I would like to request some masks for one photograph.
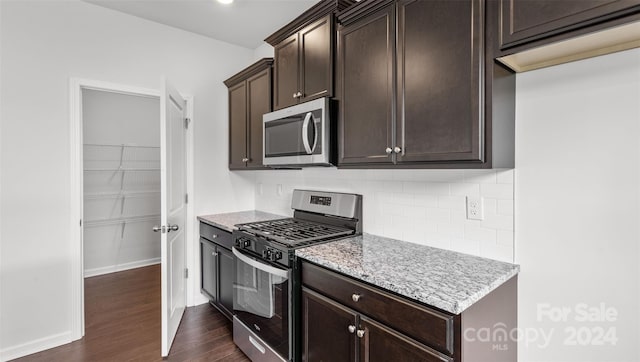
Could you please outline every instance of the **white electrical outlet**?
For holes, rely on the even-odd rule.
[[[483,220],[483,201],[482,197],[472,196],[467,196],[466,201],[467,219],[474,220]]]

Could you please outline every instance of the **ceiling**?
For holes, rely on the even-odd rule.
[[[264,39],[312,6],[318,0],[236,0],[230,5],[221,4],[214,0],[83,0],[90,3],[191,32],[244,47],[254,49],[262,44]]]

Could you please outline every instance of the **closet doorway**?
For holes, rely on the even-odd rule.
[[[83,218],[84,227],[83,244],[84,278],[160,263],[160,235],[152,231],[153,226],[160,224],[160,101],[159,97],[127,94],[91,89],[82,89],[83,155]]]
[[[193,97],[183,97],[163,79],[160,91],[96,81],[72,78],[70,83],[71,137],[71,235],[75,256],[72,262],[72,340],[81,339],[85,334],[84,295],[84,278],[152,265],[160,263],[162,311],[162,340],[163,356],[167,353],[185,307],[193,303],[194,279],[187,279],[188,269],[194,265],[195,251],[192,240],[196,226],[193,204],[186,201],[193,197]]]

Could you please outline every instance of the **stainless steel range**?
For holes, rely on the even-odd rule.
[[[235,261],[234,306],[234,341],[252,361],[290,361],[299,360],[300,354],[299,342],[296,338],[299,325],[298,315],[300,295],[299,265],[295,257],[295,249],[319,243],[327,242],[362,233],[362,195],[302,190],[294,190],[292,200],[293,217],[268,221],[235,225],[239,228],[233,232]]]

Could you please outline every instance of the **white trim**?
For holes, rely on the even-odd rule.
[[[187,288],[186,293],[186,306],[194,306],[194,296],[197,290],[199,293],[199,285],[196,287],[197,275],[201,274],[196,270],[199,264],[195,261],[198,255],[196,247],[200,240],[196,237],[197,233],[197,221],[195,217],[195,197],[194,162],[195,164],[194,135],[195,122],[194,115],[194,97],[191,95],[183,95],[186,102],[186,112],[187,116],[190,120],[186,133],[186,169],[187,177],[186,184],[188,197],[186,221],[185,222],[186,230],[185,241],[187,245],[186,255],[187,267],[189,270],[189,277],[186,284]]]
[[[141,260],[132,262],[114,265],[103,267],[98,268],[88,269],[84,271],[84,277],[86,278],[117,272],[134,269],[147,266],[158,264],[160,263],[160,257],[145,260]]]
[[[82,89],[89,89],[147,97],[160,98],[160,90],[80,78],[70,78],[70,106],[69,110],[70,116],[70,182],[71,208],[69,224],[72,243],[71,276],[72,310],[70,338],[56,345],[60,345],[84,337],[84,278],[82,228],[79,223],[83,216],[82,204],[83,200],[82,129]],[[191,166],[187,168],[187,182],[190,198],[187,214],[187,219],[195,219],[194,214],[193,194],[194,186],[193,158],[194,150],[193,127],[190,127],[187,138],[187,164]],[[187,111],[193,123],[193,97],[187,97]],[[193,233],[193,226],[190,222],[187,227],[187,237]],[[187,266],[194,273],[192,259],[187,259]],[[31,354],[40,350],[31,350]]]
[[[71,331],[61,333],[57,334],[31,341],[20,345],[10,347],[0,351],[0,361],[8,361],[35,353],[69,343],[72,341],[72,335]]]

